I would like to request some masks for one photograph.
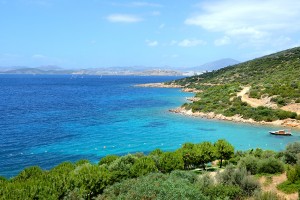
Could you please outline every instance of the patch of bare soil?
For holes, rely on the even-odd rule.
[[[282,111],[283,110],[294,112],[296,112],[299,116],[300,112],[300,103],[293,103],[295,104],[291,104],[281,107]]]
[[[265,97],[260,99],[250,98],[247,93],[248,93],[251,87],[249,86],[245,87],[244,86],[243,90],[238,93],[237,96],[240,96],[242,101],[247,103],[251,106],[254,107],[263,106],[275,109],[277,108],[277,105],[271,102],[271,98],[269,97]]]
[[[272,179],[272,181],[270,183],[264,184],[266,181],[266,177],[261,177],[259,180],[260,183],[262,187],[262,190],[266,192],[268,191],[277,193],[280,197],[285,198],[287,200],[298,200],[298,193],[288,194],[283,193],[283,192],[278,190],[276,186],[281,183],[287,180],[286,173],[284,173],[282,174],[277,176],[273,176]]]

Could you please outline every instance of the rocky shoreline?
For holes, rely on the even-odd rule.
[[[156,83],[149,83],[145,84],[138,84],[134,86],[137,87],[146,87],[161,88],[183,88],[183,86],[174,84],[157,83]]]
[[[210,119],[222,120],[236,122],[241,123],[245,123],[263,125],[281,126],[291,128],[295,128],[300,129],[300,120],[292,119],[288,119],[272,121],[272,122],[259,121],[255,121],[252,119],[245,119],[241,117],[243,116],[237,115],[231,117],[227,117],[221,114],[216,114],[212,112],[208,113],[198,112],[192,112],[192,110],[187,110],[183,107],[179,107],[179,108],[168,110],[171,112],[184,115],[186,116],[190,116],[203,118]],[[190,88],[184,88],[183,86],[174,84],[156,83],[147,83],[149,84],[144,84],[134,85],[137,87],[146,87],[167,88],[182,88],[183,93],[184,92],[188,92],[197,93],[202,92],[202,91]],[[200,99],[196,97],[195,97],[191,97],[186,99],[189,101],[196,101]]]
[[[221,114],[216,114],[212,112],[207,113],[199,112],[192,112],[192,110],[186,110],[185,108],[181,107],[178,108],[169,110],[171,112],[184,115],[186,116],[190,116],[203,118],[210,119],[222,120],[235,122],[242,123],[247,123],[254,124],[265,125],[282,126],[290,128],[300,128],[300,121],[295,119],[290,119],[278,120],[270,122],[260,121],[255,121],[252,119],[245,119],[238,115],[233,116],[231,117],[227,117]]]

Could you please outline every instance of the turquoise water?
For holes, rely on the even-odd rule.
[[[123,154],[137,152],[148,152],[156,148],[160,148],[164,150],[173,150],[178,148],[185,142],[215,141],[222,138],[227,140],[234,145],[236,149],[244,150],[257,147],[265,149],[283,150],[288,143],[300,140],[300,132],[293,129],[294,137],[281,137],[269,135],[268,131],[279,129],[275,127],[251,125],[189,117],[171,113],[168,110],[179,106],[185,102],[185,98],[194,95],[190,93],[184,93],[177,89],[133,87],[139,83],[160,82],[179,78],[177,77],[133,77],[105,76],[101,77],[93,76],[41,76],[19,75],[0,75],[0,109],[0,175],[8,177],[14,176],[25,167],[38,165],[47,170],[63,161],[75,161],[81,159],[88,159],[96,163],[102,157],[108,154]]]

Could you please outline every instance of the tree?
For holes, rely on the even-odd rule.
[[[213,144],[209,142],[202,142],[204,143],[197,144],[196,147],[196,155],[198,164],[200,164],[203,168],[205,171],[205,164],[214,160],[215,156],[215,148]]]
[[[222,161],[225,159],[230,159],[234,153],[234,147],[229,143],[225,140],[223,139],[221,139],[217,141],[214,145],[216,149],[216,158],[220,159],[220,169],[222,166]]]
[[[178,152],[179,153],[183,156],[182,157],[184,164],[184,169],[189,169],[197,164],[196,153],[196,145],[192,143],[186,143],[184,144],[183,144],[182,148],[179,149]]]
[[[142,157],[135,162],[130,171],[131,171],[131,173],[134,177],[138,177],[144,175],[145,175],[152,172],[157,172],[158,170],[154,161],[151,157]]]
[[[293,142],[295,143],[288,144],[284,153],[286,163],[293,164],[297,163],[297,154],[300,154],[300,142]]]
[[[174,170],[179,169],[183,169],[184,167],[184,163],[182,157],[182,155],[176,152],[167,152],[163,154],[160,159],[160,163],[161,171],[167,173],[168,173]]]

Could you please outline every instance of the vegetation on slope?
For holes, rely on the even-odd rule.
[[[288,180],[278,188],[284,191],[293,192],[297,191],[300,178],[299,172],[300,152],[300,143],[295,143],[288,146],[286,150],[282,152],[264,151],[260,149],[233,152],[233,146],[224,140],[220,140],[215,143],[205,142],[198,144],[186,143],[179,149],[173,152],[163,152],[157,149],[146,155],[138,153],[133,155],[117,156],[110,155],[101,159],[99,164],[92,164],[86,160],[82,160],[76,163],[64,162],[50,170],[45,171],[36,166],[25,169],[17,176],[9,180],[0,177],[0,199],[203,199],[207,200],[218,199],[246,199],[252,196],[255,199],[278,199],[276,194],[262,192],[258,182],[252,174],[272,174],[281,173],[287,168]],[[214,177],[209,172],[212,168],[196,173],[195,168],[202,168],[216,159],[226,166],[223,172],[217,172]]]
[[[195,95],[201,100],[183,106],[194,111],[209,112],[214,112],[227,116],[240,115],[246,118],[252,118],[257,121],[273,121],[278,119],[297,118],[297,114],[289,111],[282,111],[279,107],[293,103],[300,103],[300,47],[297,47],[267,56],[225,68],[200,75],[186,78],[169,83],[181,85],[188,88],[193,88],[204,91]],[[272,102],[278,105],[278,109],[273,109],[265,107],[252,108],[236,96],[237,92],[242,90],[246,86],[250,86],[249,97],[259,99],[265,97],[270,97]]]

